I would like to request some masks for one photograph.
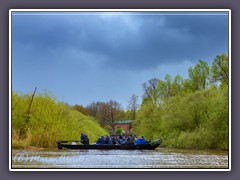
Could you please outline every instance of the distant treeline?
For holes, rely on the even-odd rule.
[[[200,59],[194,68],[190,67],[188,71],[189,78],[185,79],[178,75],[173,78],[167,74],[163,80],[156,79],[154,78],[143,84],[144,94],[143,101],[137,115],[134,125],[134,129],[137,134],[143,135],[147,138],[163,138],[163,142],[162,146],[170,147],[183,148],[212,149],[217,149],[228,150],[228,125],[229,121],[228,102],[228,81],[229,77],[228,64],[228,55],[222,54],[214,59],[211,67],[209,67],[207,63]]]
[[[34,93],[24,94],[18,94],[13,91],[12,94],[12,148],[24,148],[29,146],[49,148],[56,148],[56,142],[60,140],[80,140],[80,132],[84,132],[88,135],[91,142],[96,141],[100,135],[106,135],[109,133],[99,126],[95,119],[89,116],[86,116],[69,106],[64,103],[58,102],[51,94],[46,92],[42,93],[38,93],[33,97]]]
[[[136,95],[132,95],[132,97],[131,97],[126,111],[123,109],[122,105],[115,100],[110,100],[106,102],[99,101],[95,102],[93,102],[84,108],[82,105],[74,105],[72,108],[86,115],[94,117],[101,126],[102,127],[112,133],[113,133],[114,130],[113,125],[114,122],[120,120],[134,120],[136,115],[137,107],[138,109],[137,101],[137,97]]]

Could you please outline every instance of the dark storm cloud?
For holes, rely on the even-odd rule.
[[[157,26],[154,22],[158,22],[158,17],[152,17],[153,23],[150,23],[146,20],[142,26],[141,33],[144,38],[143,44],[139,47],[139,56],[141,61],[147,63],[140,63],[141,65],[146,66],[150,64],[154,66],[167,61],[182,61],[185,59],[192,60],[196,60],[196,58],[204,57],[208,57],[209,55],[218,53],[220,49],[221,50],[228,50],[228,22],[227,24],[228,16],[164,16],[164,24],[161,26]]]
[[[202,15],[172,16],[168,15],[162,16],[121,15],[117,16],[113,15],[103,15],[94,16],[14,16],[13,21],[13,45],[17,43],[28,44],[32,46],[41,53],[45,53],[54,52],[56,59],[63,57],[61,53],[67,49],[73,49],[77,52],[76,56],[80,54],[90,54],[84,58],[89,57],[88,61],[97,61],[98,57],[105,58],[104,62],[106,66],[121,69],[134,69],[139,70],[144,69],[153,68],[167,62],[172,63],[186,60],[195,61],[202,57],[208,57],[223,51],[227,52],[228,44],[228,16],[218,15]],[[64,54],[65,57],[72,57],[72,54]],[[74,57],[81,62],[81,57]],[[95,60],[92,59],[94,56]]]
[[[199,58],[211,62],[216,55],[228,51],[228,16],[220,15],[203,15],[205,12],[201,15],[175,15],[183,13],[169,13],[162,15],[154,13],[141,13],[142,15],[135,13],[96,13],[84,13],[88,15],[82,15],[82,13],[67,15],[61,12],[53,13],[34,12],[32,13],[20,12],[12,16],[12,69],[13,89],[22,92],[31,92],[36,85],[39,91],[46,89],[52,92],[62,100],[71,104],[80,104],[87,105],[94,101],[108,101],[110,98],[116,100],[127,107],[127,103],[132,94],[142,96],[142,91],[141,84],[155,77],[161,79],[167,74],[174,76],[178,74],[184,77],[187,77],[188,68],[194,65]]]

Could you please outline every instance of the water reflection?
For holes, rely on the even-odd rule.
[[[160,148],[154,151],[148,150],[78,150],[54,150],[36,151],[14,150],[12,152],[12,168],[228,168],[228,156],[227,152],[217,151],[193,151],[170,149]]]

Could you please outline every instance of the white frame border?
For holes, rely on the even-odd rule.
[[[10,9],[9,12],[9,171],[231,171],[231,10],[229,9]],[[67,12],[65,11],[74,12],[92,12],[90,11],[99,12],[140,12],[140,11],[145,12],[167,12],[171,11],[176,12],[213,12],[228,12],[229,32],[228,46],[229,66],[229,155],[228,159],[229,165],[228,163],[229,168],[227,169],[172,169],[116,169],[118,168],[110,169],[64,169],[58,168],[60,169],[17,169],[11,167],[12,163],[12,137],[11,126],[12,122],[11,115],[12,103],[11,105],[12,89],[12,51],[11,47],[12,37],[11,38],[12,31],[11,27],[12,19],[12,12],[33,12],[38,12]]]

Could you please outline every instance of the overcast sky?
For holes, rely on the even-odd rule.
[[[12,86],[14,91],[26,93],[32,92],[36,86],[41,93],[44,89],[55,95],[59,101],[63,101],[71,105],[78,104],[87,105],[94,101],[107,101],[111,99],[118,101],[125,109],[132,94],[139,95],[139,104],[143,95],[142,84],[152,78],[156,78],[163,79],[167,73],[173,77],[178,74],[186,78],[188,75],[188,68],[195,65],[199,59],[201,59],[211,64],[215,56],[224,53],[228,54],[228,17],[227,13],[219,12],[157,12],[134,13],[124,12],[93,12],[89,13],[73,12],[57,12],[53,13],[41,12],[15,12],[12,16]]]

